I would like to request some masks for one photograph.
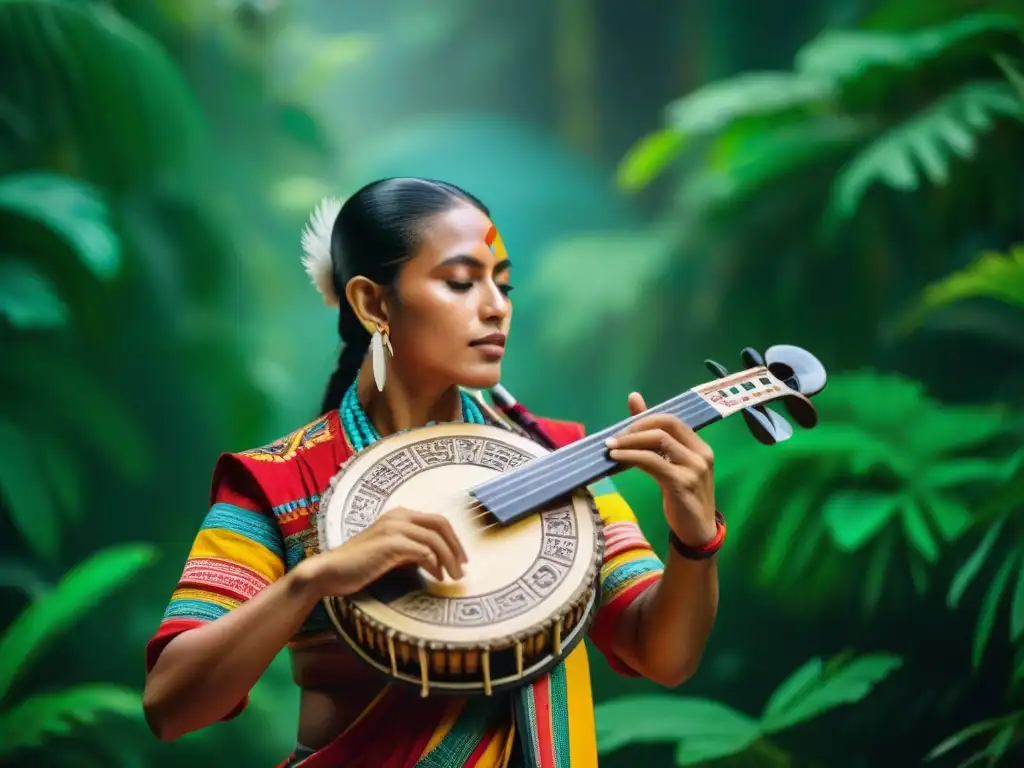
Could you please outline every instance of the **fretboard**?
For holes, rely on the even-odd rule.
[[[470,493],[504,525],[515,522],[537,509],[576,489],[619,471],[621,467],[609,458],[605,440],[640,418],[653,413],[668,413],[677,417],[696,431],[720,419],[720,413],[694,391],[690,390],[681,395],[652,408],[640,415],[626,419],[599,432],[502,474],[473,488]]]

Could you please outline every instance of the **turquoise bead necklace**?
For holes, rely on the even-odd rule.
[[[355,452],[361,451],[382,438],[367,416],[357,396],[356,386],[354,382],[344,394],[339,410],[341,422]],[[463,421],[467,423],[487,424],[479,406],[468,394],[460,391]]]

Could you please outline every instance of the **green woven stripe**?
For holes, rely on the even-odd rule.
[[[554,754],[556,768],[570,768],[569,713],[568,706],[567,678],[564,663],[556,665],[550,676],[550,705]]]
[[[537,761],[538,749],[538,733],[536,727],[536,711],[534,703],[534,685],[528,685],[517,691],[515,699],[515,706],[518,735],[523,747],[524,768],[539,768]]]
[[[501,711],[500,702],[473,701],[464,707],[450,730],[438,744],[416,764],[416,768],[450,768],[463,765],[488,733],[495,727]]]

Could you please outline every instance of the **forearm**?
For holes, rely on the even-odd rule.
[[[247,694],[279,652],[302,625],[319,598],[313,580],[304,569],[300,566],[221,618],[175,637],[163,651],[146,680],[143,704],[147,721],[155,734],[163,740],[169,741],[218,721],[229,713]]]
[[[695,673],[716,618],[718,602],[717,558],[690,561],[671,549],[662,577],[637,598],[624,615],[625,632],[621,633],[623,651],[620,655],[638,672],[651,680],[670,687],[679,685]]]

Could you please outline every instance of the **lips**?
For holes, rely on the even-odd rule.
[[[494,333],[471,342],[471,346],[483,346],[504,348],[506,344],[506,335],[501,333]]]
[[[505,350],[506,338],[505,334],[499,333],[494,333],[471,342],[470,346],[476,348],[486,358],[492,361],[498,361],[504,354]]]

